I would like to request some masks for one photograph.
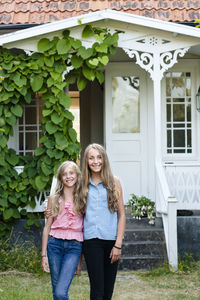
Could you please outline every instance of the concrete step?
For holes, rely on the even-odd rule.
[[[123,256],[137,256],[142,255],[140,256],[147,255],[158,255],[162,256],[164,255],[165,247],[165,243],[158,241],[137,241],[135,242],[124,242],[123,245],[122,250]]]
[[[131,242],[140,241],[165,241],[163,229],[159,228],[154,228],[152,225],[152,228],[137,228],[135,229],[131,228],[127,228],[125,232],[124,238],[124,242],[133,241]]]
[[[144,218],[140,220],[134,219],[130,213],[126,213],[126,229],[122,249],[122,255],[119,264],[119,269],[122,270],[150,269],[153,266],[163,263],[167,259],[164,232],[161,218],[155,218],[155,225],[150,225],[148,219]]]
[[[157,266],[163,264],[165,261],[165,257],[157,255],[150,256],[152,255],[145,255],[141,256],[122,256],[119,262],[119,266],[118,268],[119,270],[128,271],[133,270],[146,269],[148,270],[155,266]]]

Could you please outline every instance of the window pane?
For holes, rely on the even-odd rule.
[[[191,96],[191,80],[192,79],[188,78],[186,80],[186,96]]]
[[[173,121],[185,121],[185,105],[183,104],[174,104],[173,107]]]
[[[191,104],[190,104],[188,105],[187,106],[187,121],[191,122]]]
[[[37,134],[36,132],[34,133],[26,133],[25,138],[26,149],[24,150],[35,150],[35,149],[37,146]]]
[[[128,77],[116,77],[112,78],[112,133],[136,133],[140,132],[140,105],[139,82],[139,77],[130,76]]]
[[[28,124],[36,124],[37,122],[37,116],[36,105],[35,107],[31,106],[26,106],[25,109],[25,123]]]
[[[170,122],[171,120],[171,105],[167,105],[167,122]]]
[[[174,130],[174,147],[185,147],[185,130]]]
[[[191,137],[191,130],[187,130],[187,146],[190,147],[192,146]]]
[[[172,97],[184,97],[185,95],[185,82],[184,78],[180,77],[181,78],[172,78]]]
[[[171,147],[171,130],[168,130],[167,133],[167,147]]]

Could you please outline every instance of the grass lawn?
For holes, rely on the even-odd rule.
[[[118,274],[113,297],[113,300],[144,300],[142,299],[155,300],[200,300],[200,262],[197,262],[194,268],[184,271],[180,271],[176,273],[170,273],[162,268],[163,269],[155,269],[150,272],[146,271],[128,272],[118,272]],[[18,274],[8,274],[4,275],[0,274],[0,300],[51,300],[51,289],[50,278],[48,274],[37,275],[26,273],[22,275]],[[89,300],[89,282],[86,272],[82,272],[80,276],[76,275],[70,288],[70,300]]]

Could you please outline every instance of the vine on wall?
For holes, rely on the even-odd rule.
[[[109,60],[109,56],[115,53],[118,40],[118,33],[111,34],[108,29],[94,28],[88,24],[83,30],[82,34],[83,38],[94,37],[95,41],[91,47],[86,49],[82,44],[81,40],[74,39],[68,30],[64,31],[62,38],[55,37],[51,40],[44,38],[38,42],[38,52],[29,56],[24,53],[20,54],[16,54],[8,49],[0,48],[0,74],[1,78],[0,83],[0,126],[3,131],[0,131],[0,236],[10,229],[14,220],[24,217],[28,219],[27,225],[38,225],[38,221],[34,219],[33,214],[28,213],[24,208],[28,205],[34,208],[35,204],[34,197],[42,190],[50,188],[52,178],[59,164],[67,159],[76,161],[80,151],[80,146],[77,140],[77,135],[72,126],[73,116],[69,110],[72,101],[65,91],[71,84],[77,83],[78,90],[81,91],[85,88],[88,80],[93,82],[96,78],[101,85],[104,80],[104,68],[107,64]],[[24,103],[30,103],[34,95],[39,92],[44,102],[42,114],[42,137],[40,140],[40,147],[36,148],[33,156],[21,156],[17,155],[15,150],[7,148],[7,143],[10,135],[13,135],[13,128],[17,123],[18,118],[22,116]],[[24,165],[24,170],[19,176],[14,167],[18,165]],[[63,75],[66,70],[66,66],[72,67],[70,72],[65,75],[63,80]]]

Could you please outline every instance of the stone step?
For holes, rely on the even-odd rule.
[[[142,255],[140,256],[147,255],[157,255],[164,256],[165,250],[166,252],[165,242],[155,241],[138,241],[134,242],[124,242],[122,248],[122,256],[137,256]]]
[[[132,228],[136,229],[143,228],[150,228],[148,229],[155,228],[163,228],[162,219],[163,218],[155,218],[155,223],[154,225],[150,225],[149,223],[149,219],[145,218],[143,218],[140,220],[138,220],[134,218],[130,214],[126,214],[126,228]]]
[[[124,235],[124,240],[122,241],[126,242],[145,241],[163,241],[165,240],[164,236],[164,232],[163,229],[155,228],[152,225],[152,228],[147,228],[139,229],[127,228]]]
[[[163,264],[166,260],[167,259],[163,256],[157,255],[150,256],[152,255],[143,255],[141,256],[123,256],[120,258],[119,265],[118,269],[120,270],[127,271],[143,269],[150,269],[153,267]]]

